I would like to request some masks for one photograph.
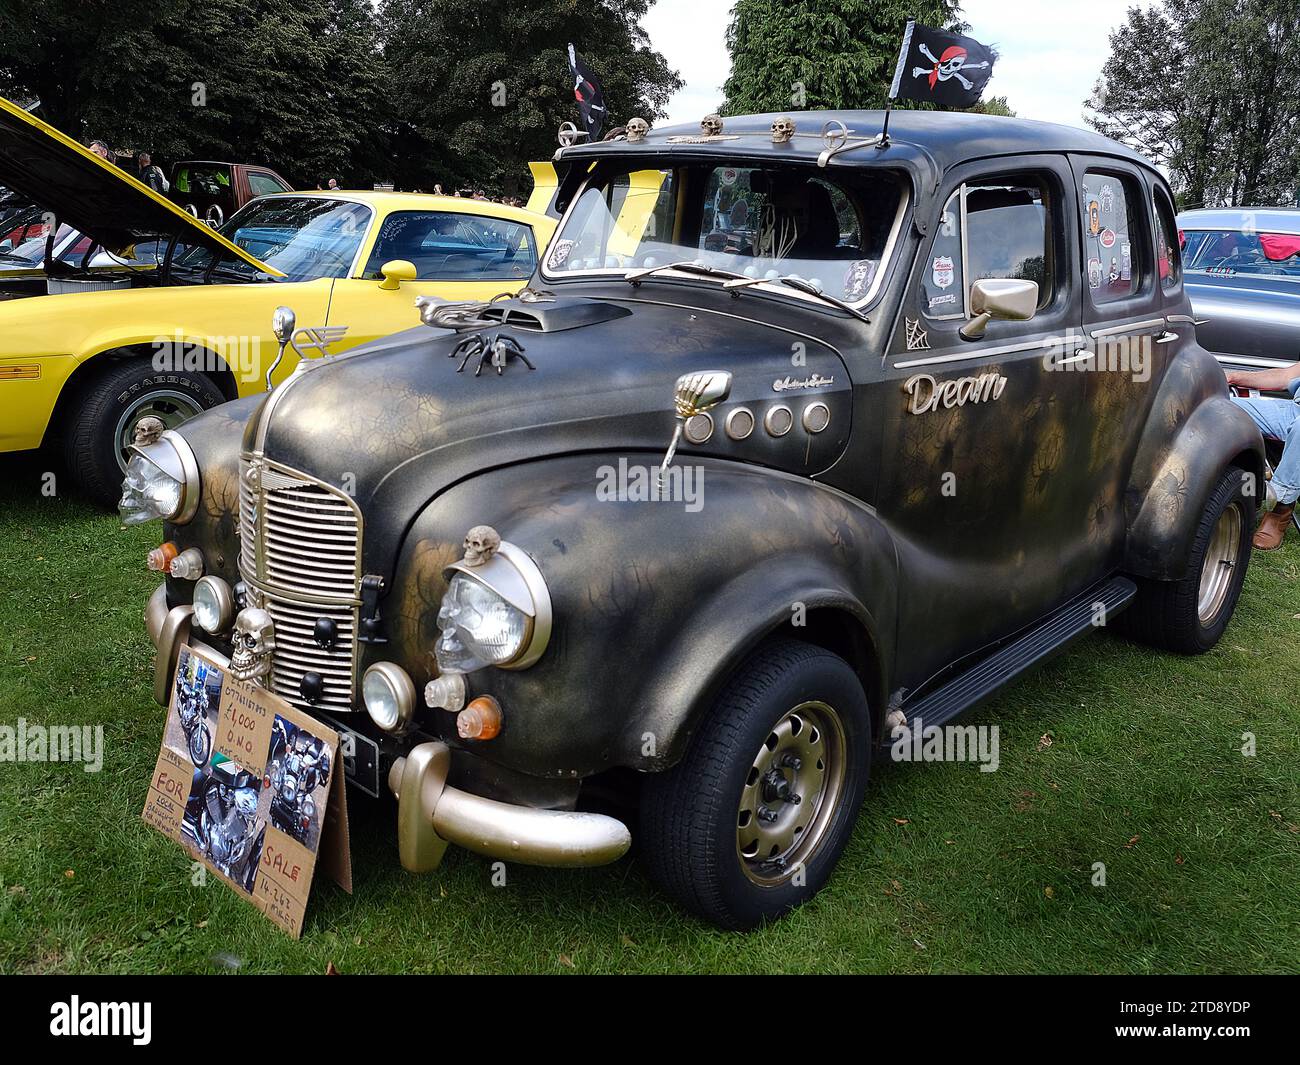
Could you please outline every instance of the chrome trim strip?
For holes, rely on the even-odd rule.
[[[1090,334],[1094,339],[1108,336],[1117,335],[1162,326],[1166,323],[1164,318],[1157,318],[1100,329],[1090,330]]]
[[[1263,367],[1264,368],[1284,368],[1294,364],[1283,359],[1276,359],[1216,353],[1212,353],[1215,359],[1221,363],[1232,363]]]
[[[1047,347],[1053,338],[1042,339],[988,348],[979,348],[967,351],[952,350],[924,358],[893,362],[892,366],[897,369],[991,357]]]

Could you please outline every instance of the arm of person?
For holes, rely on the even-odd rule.
[[[1264,390],[1286,390],[1292,382],[1300,378],[1300,360],[1288,366],[1260,371],[1229,370],[1226,374],[1229,385]]]

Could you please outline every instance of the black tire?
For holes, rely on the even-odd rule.
[[[206,724],[201,724],[192,731],[188,738],[188,748],[193,764],[200,769],[207,763],[210,752],[211,738],[210,732]]]
[[[740,666],[700,725],[680,764],[647,779],[642,797],[640,840],[651,877],[684,908],[728,929],[745,930],[777,917],[813,897],[829,878],[852,832],[870,772],[872,735],[869,705],[857,676],[843,659],[819,647],[788,639],[768,640]],[[759,809],[769,813],[779,806],[781,818],[808,816],[807,832],[792,849],[777,856],[798,859],[778,866],[742,858],[740,824],[746,795],[753,799],[760,749],[770,747],[779,729],[789,729],[793,711],[809,703],[825,704],[838,718],[843,772],[835,795],[801,785],[813,799],[806,807],[778,800]],[[834,724],[822,738],[828,756],[833,749]],[[792,784],[799,784],[804,766],[794,765]],[[816,728],[805,736],[821,735]]]
[[[1246,491],[1249,475],[1237,467],[1227,468],[1212,491],[1193,534],[1186,576],[1177,581],[1137,580],[1138,592],[1133,604],[1116,618],[1116,629],[1130,638],[1162,649],[1184,654],[1202,654],[1216,646],[1235,610],[1250,559],[1256,512],[1256,497]],[[1203,618],[1200,603],[1205,564],[1221,520],[1235,521],[1235,558],[1221,596],[1212,596]],[[1237,515],[1235,520],[1227,513],[1235,507]],[[1221,556],[1216,546],[1213,557]]]
[[[101,505],[113,507],[120,496],[125,463],[119,436],[128,426],[123,425],[149,413],[159,413],[170,429],[188,417],[226,401],[218,386],[203,373],[191,371],[157,371],[146,358],[110,362],[84,385],[74,398],[67,415],[63,441],[65,463],[75,484],[84,494]]]

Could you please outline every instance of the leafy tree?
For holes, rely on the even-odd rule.
[[[1300,92],[1292,74],[1300,64],[1300,6],[1293,0],[1166,0],[1152,9],[1130,8],[1126,22],[1111,35],[1111,54],[1089,100],[1087,120],[1098,131],[1127,144],[1166,167],[1181,204],[1191,206],[1294,204],[1300,161]]]
[[[726,38],[732,58],[732,72],[724,86],[728,114],[777,112],[793,109],[879,108],[885,105],[907,19],[912,18],[924,25],[959,30],[956,0],[737,0]],[[913,106],[901,101],[899,107]]]
[[[436,180],[448,189],[459,184],[518,192],[527,181],[526,161],[552,157],[560,123],[578,118],[566,54],[570,41],[601,80],[610,116],[606,129],[638,115],[652,121],[663,114],[668,99],[683,83],[658,52],[652,49],[640,24],[653,0],[497,0],[491,4],[449,0],[384,0],[380,10],[384,27],[383,52],[388,73],[394,150],[394,180],[401,186],[429,189]]]

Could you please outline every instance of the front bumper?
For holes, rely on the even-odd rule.
[[[614,862],[629,850],[631,839],[629,829],[614,817],[592,813],[543,809],[500,802],[447,785],[452,753],[446,743],[425,741],[392,762],[387,784],[398,802],[398,842],[402,866],[413,873],[436,870],[451,842],[482,855],[524,864],[563,867],[590,867]],[[180,648],[190,640],[193,609],[189,604],[168,609],[165,585],[159,585],[145,611],[146,628],[156,649],[154,696],[165,707]]]

